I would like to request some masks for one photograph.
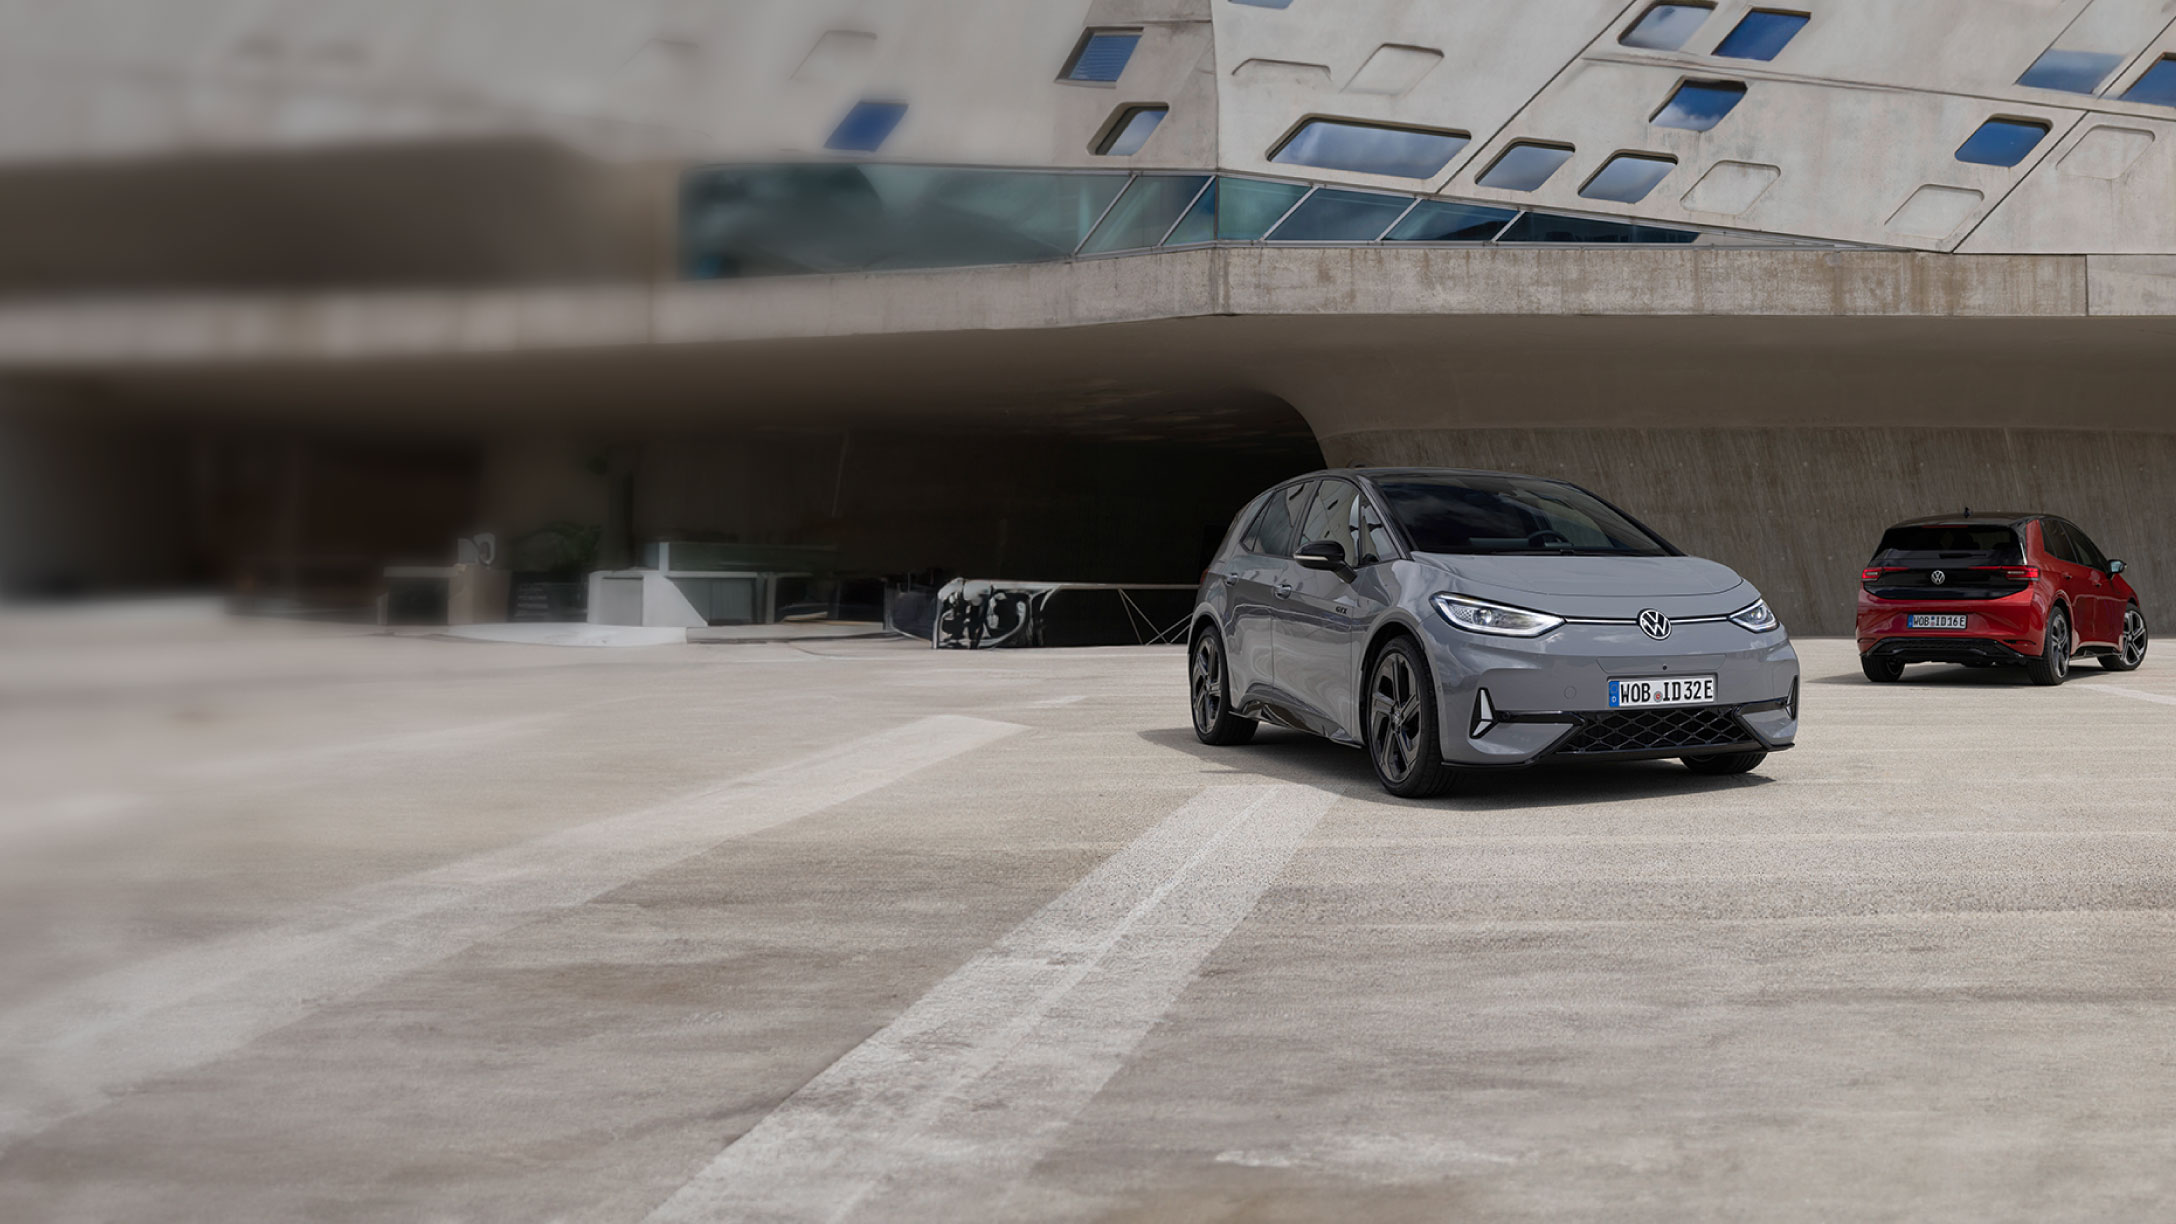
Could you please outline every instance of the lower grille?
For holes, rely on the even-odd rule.
[[[1590,716],[1590,720],[1569,735],[1557,750],[1558,754],[1585,755],[1725,747],[1755,739],[1730,707],[1693,707],[1609,712]]]

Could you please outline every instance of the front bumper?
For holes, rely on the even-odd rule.
[[[1679,626],[1669,639],[1655,643],[1634,626],[1570,624],[1537,639],[1493,638],[1439,623],[1427,629],[1437,689],[1443,759],[1463,767],[1517,767],[1550,760],[1622,760],[1789,748],[1796,736],[1799,663],[1785,631],[1751,633],[1728,621]],[[1616,677],[1715,675],[1715,705],[1610,710],[1608,682]],[[1481,691],[1488,692],[1489,725],[1477,728]]]

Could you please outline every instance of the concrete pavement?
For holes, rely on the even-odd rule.
[[[1382,796],[1359,753],[1276,732],[1243,749],[1202,749],[1184,727],[1182,655],[1161,648],[967,654],[883,641],[575,651],[189,619],[0,619],[0,1219],[449,1220],[2147,1219],[2176,1209],[2176,800],[2176,683],[2159,665],[2038,690],[2005,673],[1916,668],[1901,687],[1866,685],[1845,642],[1807,640],[1804,744],[1743,779],[1700,779],[1669,763],[1505,774],[1424,805]]]

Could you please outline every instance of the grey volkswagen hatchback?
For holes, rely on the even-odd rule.
[[[1384,788],[1408,798],[1444,793],[1465,771],[1567,761],[1679,758],[1696,773],[1742,774],[1793,743],[1797,727],[1799,666],[1787,634],[1756,589],[1725,565],[1683,554],[1628,515],[1583,489],[1561,481],[1494,472],[1373,468],[1317,472],[1258,495],[1237,517],[1204,576],[1189,634],[1192,721],[1198,738],[1213,746],[1245,743],[1262,719],[1365,749]]]

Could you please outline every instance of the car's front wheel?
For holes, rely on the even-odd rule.
[[[1198,739],[1205,744],[1223,746],[1244,744],[1253,738],[1258,725],[1255,720],[1237,716],[1233,711],[1224,644],[1218,630],[1212,624],[1204,627],[1191,652],[1190,677],[1190,700],[1193,724]]]
[[[2116,653],[2102,656],[2099,661],[2101,666],[2109,671],[2124,672],[2135,670],[2143,661],[2148,647],[2148,630],[2140,610],[2135,604],[2127,608]]]
[[[1879,659],[1862,655],[1862,671],[1868,680],[1878,683],[1888,683],[1900,680],[1905,666],[1902,662],[1891,659]]]
[[[2066,611],[2058,605],[2049,612],[2041,656],[2027,661],[2026,672],[2033,684],[2045,686],[2061,685],[2069,673],[2072,644],[2069,618]]]
[[[1366,747],[1379,782],[1388,792],[1402,797],[1421,798],[1443,794],[1455,784],[1458,772],[1441,759],[1438,734],[1438,717],[1431,674],[1419,644],[1409,637],[1396,637],[1385,645],[1369,669],[1365,700]]]
[[[1764,749],[1680,758],[1688,769],[1697,774],[1714,776],[1743,774],[1755,768],[1765,760],[1768,754]]]

